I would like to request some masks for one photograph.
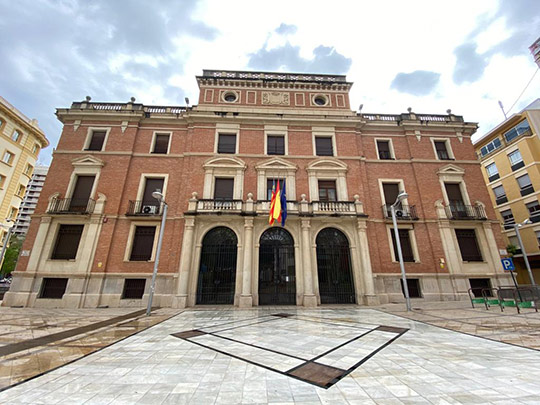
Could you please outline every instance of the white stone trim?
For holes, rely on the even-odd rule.
[[[329,157],[322,157],[307,165],[306,170],[308,172],[309,196],[310,201],[318,201],[319,195],[318,180],[335,180],[336,182],[337,201],[348,201],[348,194],[346,176],[348,169],[344,163],[336,159]]]
[[[105,151],[108,138],[111,131],[111,127],[110,126],[106,127],[101,127],[91,126],[87,128],[87,133],[84,145],[83,146],[83,151],[92,152],[96,152]],[[87,150],[91,142],[92,136],[92,135],[94,131],[106,131],[102,147],[100,151],[89,151]]]
[[[395,160],[396,159],[395,150],[394,152],[393,142],[392,138],[388,138],[376,137],[374,139],[374,143],[377,159],[378,160],[388,160],[386,159],[380,159],[377,141],[388,141],[389,145],[390,155],[391,153],[391,159]]]
[[[213,199],[214,197],[215,178],[234,178],[234,182],[233,199],[239,200],[242,199],[243,194],[244,172],[247,166],[243,161],[237,158],[221,154],[204,163],[203,168],[205,171],[203,194],[203,199]]]
[[[169,135],[169,140],[166,154],[169,154],[172,142],[172,131],[163,131],[155,130],[157,131],[153,131],[153,134],[151,143],[149,153],[154,154],[155,143],[156,141],[157,135]]]
[[[337,152],[337,148],[335,131],[335,127],[312,127],[312,137],[313,155],[317,157],[316,143],[315,139],[318,137],[325,138],[331,138],[332,142],[333,154],[332,156],[320,156],[320,158],[330,157],[334,157],[338,156]]]
[[[267,145],[268,147],[268,136],[284,136],[284,155],[268,155],[270,156],[286,156],[289,154],[288,147],[288,130],[287,126],[281,126],[265,125],[264,132],[264,154],[268,156]]]
[[[430,137],[434,153],[435,159],[440,160],[438,157],[437,151],[435,146],[435,142],[444,142],[448,155],[450,159],[455,160],[455,156],[452,149],[450,139],[448,138],[444,138]]]

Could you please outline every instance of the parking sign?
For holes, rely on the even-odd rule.
[[[501,260],[504,271],[514,271],[515,269],[515,267],[512,258],[505,258]]]

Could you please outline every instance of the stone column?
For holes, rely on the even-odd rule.
[[[246,217],[244,225],[244,247],[242,279],[242,293],[239,302],[239,307],[251,307],[252,305],[251,280],[253,256],[253,223],[254,221],[252,217]]]
[[[302,237],[302,260],[303,264],[304,286],[304,292],[303,305],[306,307],[317,307],[317,299],[313,291],[313,284],[311,256],[310,231],[310,219],[301,219]]]
[[[177,293],[173,301],[173,308],[185,308],[187,304],[188,288],[192,257],[194,237],[195,218],[191,217],[186,217],[185,222],[183,239],[179,270],[179,277]]]
[[[375,293],[374,283],[372,270],[369,252],[370,252],[367,234],[367,224],[365,219],[357,219],[357,230],[359,243],[359,247],[358,251],[360,259],[363,284],[364,288],[364,305],[377,305],[379,302],[378,298]]]

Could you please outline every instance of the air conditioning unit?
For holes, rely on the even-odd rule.
[[[152,214],[154,215],[158,213],[158,206],[152,205],[146,205],[142,207],[142,213],[145,214]]]

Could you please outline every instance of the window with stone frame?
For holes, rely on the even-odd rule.
[[[478,244],[476,233],[474,229],[455,229],[455,232],[458,243],[460,249],[462,260],[466,262],[482,262],[483,258]]]
[[[51,257],[52,260],[74,260],[76,257],[82,234],[85,225],[65,224],[61,224],[59,227],[55,245]]]
[[[156,226],[136,226],[133,239],[129,261],[151,261],[156,229]]]
[[[236,152],[236,134],[219,134],[218,137],[218,142],[217,153],[231,154],[235,154]]]
[[[315,140],[316,154],[318,156],[333,156],[334,154],[332,141],[332,137],[315,136]]]
[[[268,135],[267,138],[267,154],[270,155],[285,155],[285,137],[281,135]]]
[[[437,157],[440,160],[452,160],[448,151],[447,145],[446,141],[434,141],[435,149],[436,149]]]
[[[388,140],[377,140],[376,142],[378,154],[378,158],[381,160],[392,160],[393,158],[392,151],[390,145],[390,141]]]
[[[415,262],[414,253],[411,242],[410,233],[410,229],[398,229],[399,236],[401,249],[404,262]],[[393,228],[390,229],[391,234],[395,260],[398,262],[399,258],[395,236],[395,232]]]
[[[170,134],[164,134],[156,133],[155,136],[154,143],[152,151],[153,154],[166,154],[168,153],[170,138]]]
[[[106,135],[106,130],[92,130],[90,135],[90,139],[87,147],[86,150],[91,151],[102,151]]]
[[[337,201],[336,180],[318,180],[319,197],[319,201],[324,202],[330,202]]]

